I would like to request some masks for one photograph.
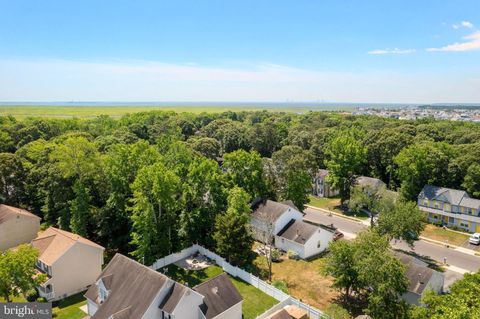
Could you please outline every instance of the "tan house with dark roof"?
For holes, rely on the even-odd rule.
[[[36,237],[40,227],[40,222],[41,218],[25,210],[18,208],[2,204],[0,204],[0,252],[17,246],[25,243],[29,243]]]
[[[42,272],[48,275],[48,279],[38,288],[40,296],[45,298],[50,301],[58,300],[87,289],[90,285],[94,283],[101,272],[103,263],[103,256],[104,248],[93,242],[78,235],[52,227],[50,227],[36,238],[32,242],[32,246],[39,250],[39,255],[36,266]]]
[[[242,319],[242,298],[225,273],[191,289],[150,268],[120,254],[116,254],[107,266],[99,276],[94,285],[89,288],[85,295],[88,307],[88,313],[91,319],[211,319],[221,319],[226,318]]]

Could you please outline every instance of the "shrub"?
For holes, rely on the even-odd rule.
[[[273,249],[271,253],[272,261],[275,262],[279,262],[281,258],[281,254],[279,250],[275,249]]]
[[[38,292],[36,289],[32,289],[27,292],[25,296],[26,300],[30,302],[34,302],[39,297]]]
[[[291,250],[290,249],[287,253],[288,258],[291,259],[298,260],[299,258],[299,256],[297,252]]]
[[[288,290],[287,283],[285,281],[277,280],[272,283],[272,284],[274,287],[282,291],[283,292],[288,294]]]

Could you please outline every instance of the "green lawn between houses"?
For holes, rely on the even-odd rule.
[[[253,319],[260,315],[279,302],[255,287],[237,278],[230,276],[230,278],[244,299],[243,304],[243,319]],[[223,272],[222,268],[215,265],[209,267],[202,270],[186,270],[175,265],[168,265],[166,275],[175,280],[183,284],[187,283],[189,287],[193,287],[214,277],[217,276]]]
[[[364,212],[358,212],[347,211],[343,210],[340,206],[340,198],[336,197],[328,198],[317,197],[310,194],[309,201],[308,205],[332,211],[346,216],[355,217],[364,220],[369,218],[368,214]]]
[[[85,292],[82,292],[71,296],[58,302],[53,309],[53,318],[60,319],[81,319],[83,318],[88,315],[81,310],[80,311],[80,307],[86,304],[85,296],[83,296]]]

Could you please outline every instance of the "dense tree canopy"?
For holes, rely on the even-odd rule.
[[[227,196],[233,187],[242,187],[252,200],[256,197],[293,201],[300,209],[307,203],[312,179],[318,168],[328,168],[332,173],[332,182],[342,190],[342,197],[347,200],[355,177],[359,174],[381,178],[393,192],[399,190],[406,199],[414,200],[425,183],[468,190],[474,196],[479,196],[480,125],[472,123],[426,120],[418,121],[403,121],[366,116],[355,116],[338,113],[314,112],[299,114],[266,111],[210,113],[195,114],[156,111],[129,114],[117,119],[104,116],[88,119],[57,119],[0,117],[0,202],[25,208],[42,217],[45,224],[55,226],[81,234],[105,246],[109,254],[120,252],[137,256],[148,262],[169,252],[195,242],[214,248],[216,243],[213,237],[216,220],[227,211]],[[405,230],[385,226],[389,233],[405,234]],[[387,216],[393,220],[404,211]]]

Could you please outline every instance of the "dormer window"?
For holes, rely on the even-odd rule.
[[[100,303],[102,303],[106,300],[108,296],[108,292],[104,289],[101,287],[99,287],[99,297]]]

